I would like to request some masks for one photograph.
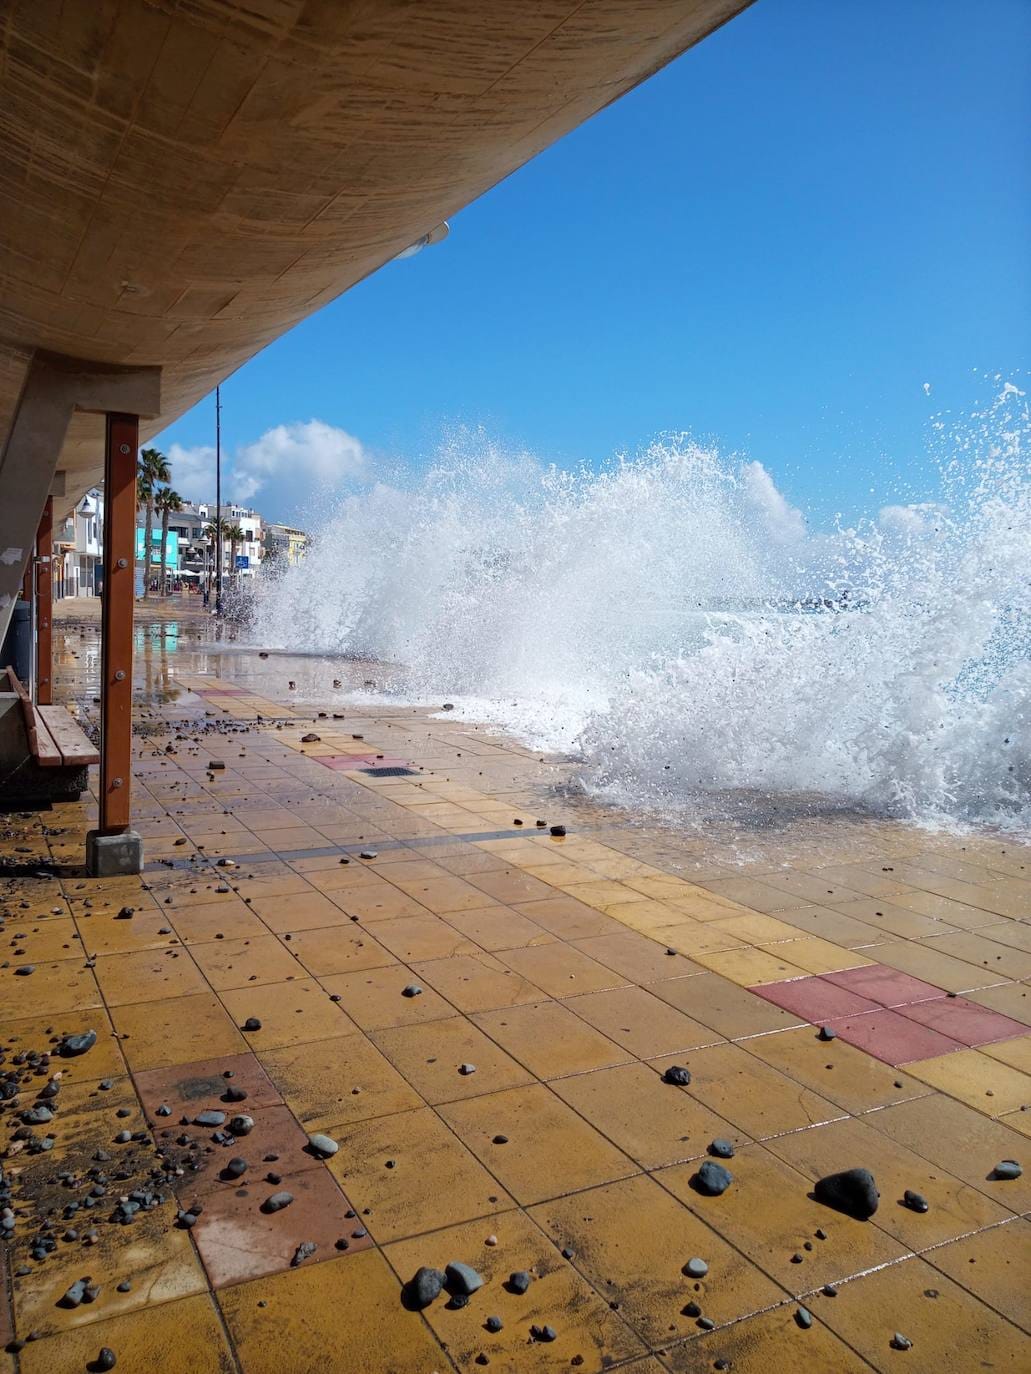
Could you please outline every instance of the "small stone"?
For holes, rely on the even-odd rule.
[[[223,1095],[222,1100],[231,1103],[238,1103],[246,1100],[248,1095],[245,1090],[237,1086],[230,1086]]]
[[[246,1032],[255,1032],[262,1030],[262,1023],[257,1017],[248,1017],[244,1023],[242,1029]]]
[[[224,770],[226,766],[225,762],[221,760],[212,760],[208,762],[207,767],[208,771],[220,770]]]
[[[734,1157],[735,1151],[735,1147],[732,1141],[724,1138],[716,1138],[710,1144],[707,1151],[712,1155],[721,1158],[730,1158]]]
[[[306,743],[321,742],[321,738],[316,732],[309,732],[301,737],[301,742]]]
[[[483,1286],[485,1280],[475,1269],[461,1262],[452,1261],[446,1267],[445,1274],[449,1292],[469,1296]]]
[[[18,976],[29,976],[35,972],[35,965],[29,965],[23,965],[15,968],[14,973]]]
[[[873,1175],[865,1168],[855,1168],[820,1178],[815,1185],[814,1192],[817,1201],[860,1220],[866,1220],[878,1210],[879,1195]]]
[[[733,1181],[733,1177],[727,1169],[711,1160],[707,1160],[703,1162],[692,1180],[698,1191],[708,1196],[719,1196],[728,1189]]]
[[[509,1139],[506,1135],[498,1134],[492,1138],[492,1143],[499,1145],[501,1145],[509,1143]]]
[[[419,1268],[411,1280],[405,1285],[404,1296],[409,1305],[421,1310],[436,1300],[443,1288],[446,1276],[435,1268],[423,1266]]]
[[[115,1368],[117,1361],[115,1353],[110,1347],[102,1347],[99,1352],[91,1368],[98,1371],[109,1371]]]
[[[317,1248],[316,1242],[306,1241],[298,1245],[291,1260],[291,1267],[297,1267],[306,1259],[316,1252]]]
[[[209,1127],[216,1128],[222,1126],[226,1120],[226,1113],[216,1110],[205,1110],[195,1116],[193,1124],[204,1127]]]
[[[360,858],[368,860],[375,860],[378,856],[378,851],[365,849],[360,851],[359,856]]]
[[[1005,1159],[998,1162],[994,1167],[992,1174],[993,1178],[1000,1180],[1014,1180],[1022,1176],[1022,1167],[1017,1161],[1010,1159]]]
[[[714,1319],[702,1316],[698,1318],[697,1325],[700,1329],[707,1330],[713,1330],[716,1324]]]
[[[239,1137],[247,1135],[253,1130],[255,1123],[253,1117],[243,1114],[232,1116],[228,1123],[227,1129],[235,1136]]]
[[[485,1245],[492,1248],[497,1246],[498,1242],[497,1235],[491,1234],[485,1238]]]
[[[906,1189],[904,1193],[903,1201],[905,1206],[911,1210],[920,1213],[926,1213],[929,1209],[929,1205],[926,1199],[918,1192]]]
[[[67,1036],[59,1044],[58,1053],[64,1057],[76,1057],[86,1053],[95,1046],[97,1039],[97,1033],[93,1029],[80,1033]]]
[[[813,1320],[812,1315],[806,1307],[799,1307],[794,1314],[795,1320],[798,1326],[803,1329],[808,1329],[812,1326]]]
[[[831,1284],[827,1284],[823,1286],[822,1291],[825,1296],[832,1297],[836,1297],[838,1292],[837,1288]]]
[[[468,1063],[464,1063],[459,1066],[459,1073],[464,1076],[468,1076],[474,1074],[476,1071],[476,1066]]]
[[[160,1104],[156,1110],[155,1115],[159,1117],[166,1118],[171,1115],[171,1108],[166,1104]]]
[[[538,1341],[548,1343],[555,1341],[557,1338],[557,1333],[554,1328],[549,1325],[538,1326],[534,1324],[531,1328],[531,1336]]]
[[[686,1086],[690,1084],[692,1075],[686,1067],[680,1066],[669,1066],[663,1074],[663,1080],[665,1083],[677,1086]]]
[[[684,1267],[682,1272],[687,1276],[694,1279],[700,1279],[706,1276],[709,1270],[709,1265],[705,1260],[696,1257],[689,1260]]]
[[[122,1280],[117,1286],[117,1291],[124,1293],[130,1292],[132,1287],[130,1280]]]
[[[818,1037],[821,1041],[831,1041],[837,1038],[837,1033],[835,1029],[826,1025],[822,1025],[819,1030]]]
[[[402,989],[402,995],[408,998],[413,998],[422,994],[423,990],[418,984],[409,984]]]
[[[488,1316],[484,1324],[486,1329],[490,1332],[495,1334],[499,1332],[503,1329],[503,1323],[501,1318],[495,1315]]]
[[[311,1151],[326,1159],[336,1154],[339,1148],[338,1143],[326,1134],[315,1133],[308,1136],[308,1141]]]
[[[287,1191],[279,1191],[269,1196],[262,1205],[262,1211],[269,1214],[277,1212],[290,1205],[294,1200],[293,1195]]]
[[[509,1275],[508,1288],[515,1293],[521,1295],[526,1293],[532,1281],[531,1275],[525,1271],[515,1271]]]
[[[550,826],[550,833],[552,836],[561,837],[566,835],[566,826],[558,824]]]
[[[241,1157],[232,1157],[225,1166],[224,1173],[230,1178],[235,1179],[241,1177],[246,1171],[248,1167],[247,1161]]]
[[[83,1302],[87,1283],[87,1279],[79,1279],[69,1286],[58,1302],[58,1306],[68,1309],[76,1308]]]
[[[912,1341],[900,1332],[895,1332],[890,1343],[891,1347],[897,1350],[904,1351],[908,1350],[912,1348]]]

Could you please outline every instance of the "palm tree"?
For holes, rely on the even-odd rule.
[[[183,502],[181,496],[167,485],[158,491],[154,499],[154,507],[161,515],[161,538],[160,553],[161,583],[162,593],[167,595],[167,550],[169,517],[171,513],[181,511]]]
[[[218,569],[224,565],[224,543],[227,533],[227,524],[225,520],[214,520],[204,528],[204,536],[214,552],[213,560],[216,577]]]
[[[143,594],[146,598],[149,594],[150,569],[152,561],[152,547],[154,500],[157,484],[170,482],[171,472],[167,457],[154,447],[140,450],[137,465],[137,504],[145,506],[144,557]]]
[[[235,575],[236,567],[236,547],[247,539],[244,532],[236,523],[225,529],[224,536],[230,543],[230,573]]]

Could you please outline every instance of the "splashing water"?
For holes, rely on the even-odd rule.
[[[955,433],[939,425],[943,495],[940,504],[891,506],[854,529],[811,535],[759,464],[738,461],[677,435],[595,473],[544,469],[528,455],[508,456],[480,434],[448,444],[435,467],[417,478],[348,495],[325,523],[304,563],[261,591],[254,634],[263,643],[284,648],[386,660],[400,665],[394,690],[408,700],[454,699],[469,717],[497,722],[539,747],[573,753],[590,791],[636,805],[704,809],[726,794],[809,794],[923,820],[1031,825],[1031,494],[1026,455],[1028,408],[1022,392],[1008,384],[993,406]]]

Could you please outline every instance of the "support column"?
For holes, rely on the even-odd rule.
[[[132,677],[136,492],[136,459],[138,447],[138,417],[122,413],[107,413],[104,475],[105,507],[101,666],[100,816],[98,829],[87,835],[87,871],[93,876],[138,873],[142,868],[142,839],[131,827]]]
[[[36,537],[35,570],[35,607],[36,625],[35,686],[34,699],[38,705],[51,705],[53,701],[52,609],[53,601],[53,496],[47,496]]]

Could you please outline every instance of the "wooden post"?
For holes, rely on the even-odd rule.
[[[52,572],[53,550],[53,496],[47,496],[36,537],[35,565],[36,623],[35,700],[38,705],[51,705],[53,701],[52,675],[53,671],[52,632],[53,579]]]
[[[130,828],[132,721],[132,675],[138,416],[111,412],[106,415],[105,486],[105,515],[103,548],[100,783],[99,835],[119,835]]]

